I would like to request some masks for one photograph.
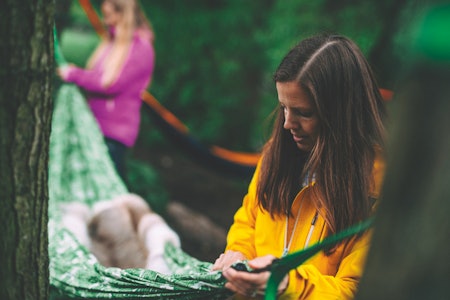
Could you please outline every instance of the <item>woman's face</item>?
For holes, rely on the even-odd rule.
[[[118,24],[120,20],[122,15],[115,8],[113,4],[108,1],[103,1],[101,7],[102,14],[103,16],[103,20],[106,26],[110,27],[114,27]]]
[[[296,82],[277,82],[276,86],[279,102],[284,112],[284,128],[290,131],[291,135],[299,150],[306,152],[311,151],[317,140],[319,128],[319,121],[315,106],[308,96]]]

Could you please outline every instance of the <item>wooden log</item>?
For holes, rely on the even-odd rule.
[[[226,231],[217,225],[207,217],[190,209],[181,203],[177,202],[169,202],[167,209],[167,223],[179,234],[183,250],[200,260],[213,262],[224,250],[226,243]]]

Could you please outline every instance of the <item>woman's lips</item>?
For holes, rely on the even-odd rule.
[[[299,136],[292,134],[294,135],[292,135],[295,142],[297,143],[301,143],[305,141],[307,137],[305,136]]]

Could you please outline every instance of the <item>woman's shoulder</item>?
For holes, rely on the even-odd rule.
[[[154,35],[152,31],[145,29],[137,29],[134,33],[133,37],[134,41],[136,41],[140,43],[148,45],[152,45],[153,43]]]
[[[144,59],[153,60],[154,58],[154,50],[155,52],[153,45],[146,35],[141,35],[137,32],[135,32],[133,39],[133,41],[130,49],[135,57],[137,56],[141,60],[146,60]]]

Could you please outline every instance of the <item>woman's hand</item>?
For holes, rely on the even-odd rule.
[[[234,262],[245,260],[246,258],[242,253],[237,251],[227,250],[226,252],[221,254],[216,260],[212,268],[213,271],[218,270],[223,270],[230,267]]]
[[[56,71],[57,75],[62,79],[60,80],[66,81],[67,78],[69,73],[73,66],[73,64],[69,64],[65,65],[56,69]]]
[[[258,273],[250,273],[243,271],[237,271],[232,268],[227,268],[223,270],[223,275],[227,280],[225,287],[230,290],[242,295],[254,298],[260,298],[264,296],[268,280],[270,276],[270,271]],[[247,262],[249,266],[254,269],[260,269],[265,267],[272,263],[272,262],[276,257],[272,255],[266,255],[268,256],[259,257]],[[289,277],[287,275],[281,282],[278,288],[278,294],[281,294],[288,286]]]

